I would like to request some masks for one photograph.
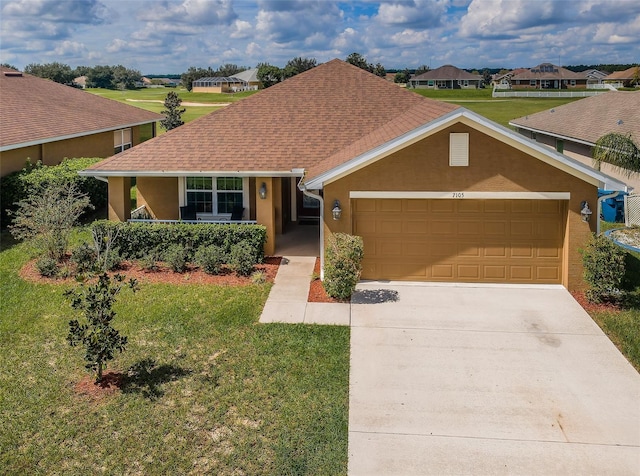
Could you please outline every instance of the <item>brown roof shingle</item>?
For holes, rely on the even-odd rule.
[[[18,75],[16,71],[0,66],[0,116],[2,120],[0,131],[0,147],[4,148],[21,144],[45,142],[61,137],[87,135],[98,131],[111,130],[133,125],[158,121],[164,116],[89,93],[78,89],[26,74]]]
[[[481,75],[476,75],[451,65],[445,65],[438,68],[426,72],[418,76],[411,78],[413,80],[471,80],[478,81],[482,79]]]
[[[512,120],[510,124],[575,139],[593,144],[605,134],[613,132],[632,135],[636,140],[640,140],[640,91],[634,92],[613,91],[582,99],[549,110]]]
[[[457,106],[428,99],[406,90],[340,60],[333,60],[269,88],[255,95],[175,129],[98,164],[91,169],[91,173],[110,172],[123,172],[133,175],[137,172],[177,173],[182,172],[289,172],[294,168],[312,169],[314,173],[321,173],[363,151],[370,149],[454,110]]]

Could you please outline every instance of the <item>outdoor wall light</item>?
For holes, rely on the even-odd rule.
[[[589,205],[587,201],[583,201],[582,203],[581,201],[581,212],[580,212],[582,219],[585,223],[589,221],[592,214],[592,212],[589,207]]]
[[[339,220],[341,217],[342,210],[340,207],[340,203],[338,199],[337,198],[334,202],[332,212],[333,220]]]
[[[259,190],[259,195],[261,199],[266,199],[267,193],[267,189],[266,184],[267,183],[263,182],[262,183]]]

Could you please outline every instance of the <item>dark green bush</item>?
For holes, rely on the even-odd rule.
[[[336,233],[330,237],[326,250],[326,257],[324,278],[323,285],[328,295],[337,299],[346,299],[350,298],[354,291],[361,274],[363,254],[364,250],[362,238],[342,233]]]
[[[261,262],[263,258],[263,247],[266,240],[266,228],[261,225],[194,224],[128,223],[120,223],[103,220],[92,223],[92,229],[102,236],[107,236],[110,229],[124,259],[140,259],[154,249],[166,249],[178,243],[189,250],[188,261],[193,261],[193,253],[201,247],[214,245],[220,247],[225,255],[229,255],[232,246],[237,243],[244,242],[250,246],[256,262]],[[117,233],[112,232],[117,229]]]
[[[92,177],[80,177],[77,172],[87,168],[103,159],[97,158],[75,158],[73,159],[65,159],[61,164],[54,166],[45,166],[40,163],[33,165],[28,162],[22,170],[8,175],[2,178],[2,186],[0,190],[0,201],[2,208],[2,226],[6,226],[10,221],[6,209],[15,210],[14,203],[27,198],[32,194],[39,193],[46,187],[53,184],[61,184],[74,183],[79,191],[88,196],[92,205],[97,209],[104,207],[108,200],[107,184]]]
[[[37,269],[41,276],[48,277],[53,277],[57,275],[58,271],[57,260],[47,255],[43,255],[36,261],[35,265]]]
[[[95,270],[96,268],[97,254],[95,249],[87,243],[83,243],[72,250],[71,257],[71,261],[75,264],[77,273],[87,273]]]
[[[255,255],[254,251],[249,243],[241,242],[232,246],[229,254],[228,263],[229,268],[233,270],[237,274],[241,276],[249,276],[252,272],[256,263]]]
[[[176,244],[169,247],[166,251],[164,255],[164,260],[170,267],[173,271],[177,273],[181,273],[185,272],[187,268],[188,254],[186,249],[182,245]]]
[[[225,255],[221,248],[215,245],[208,246],[203,246],[198,249],[195,254],[195,262],[208,274],[216,275],[220,273],[225,260]]]
[[[621,286],[626,270],[626,252],[602,234],[593,238],[582,252],[584,271],[584,278],[589,286],[585,296],[592,302],[618,301],[622,296]]]

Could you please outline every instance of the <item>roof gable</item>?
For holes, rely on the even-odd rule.
[[[17,72],[5,67],[0,67],[0,84],[1,94],[0,107],[3,125],[0,129],[0,150],[8,150],[32,144],[43,143],[136,125],[158,121],[164,116],[89,93],[78,89],[26,74]]]

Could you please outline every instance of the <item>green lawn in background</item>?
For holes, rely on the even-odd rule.
[[[74,385],[85,376],[81,349],[69,347],[65,340],[72,311],[62,292],[71,285],[34,284],[20,279],[17,271],[34,253],[26,244],[14,245],[9,235],[2,235],[0,258],[0,360],[0,466],[2,474],[212,474],[221,475],[346,474],[348,414],[349,327],[271,324],[256,323],[271,285],[229,286],[144,284],[136,295],[124,291],[119,297],[114,327],[130,338],[127,351],[110,363],[108,369],[124,372],[133,367],[143,368],[152,360],[156,364],[146,372],[131,373],[122,393],[95,402],[74,392]]]

